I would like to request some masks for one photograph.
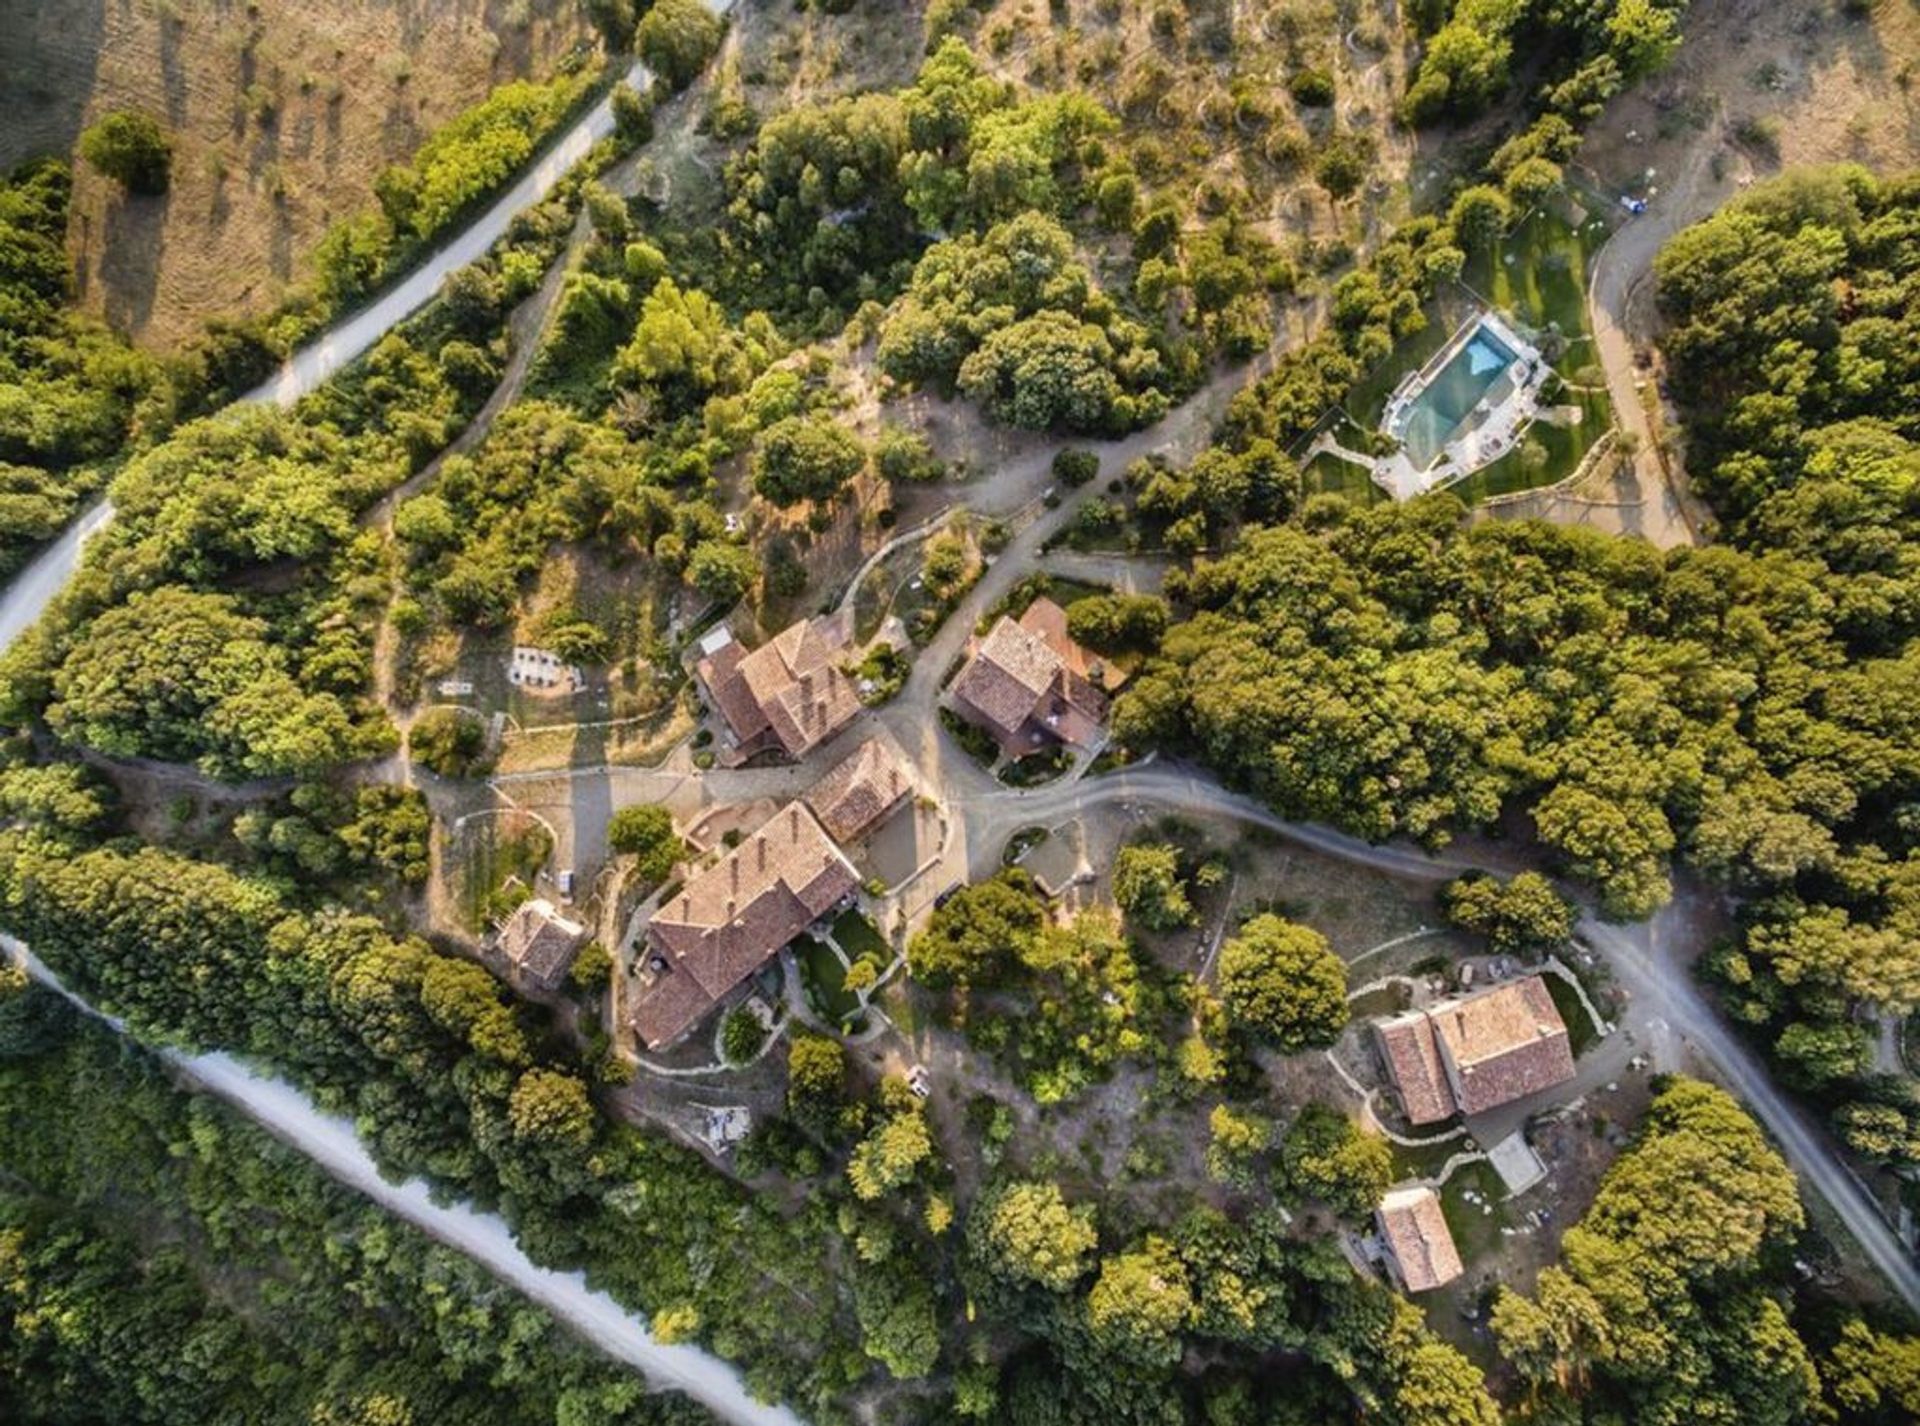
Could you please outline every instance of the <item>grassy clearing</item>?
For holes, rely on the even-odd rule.
[[[817,1013],[834,1023],[844,1025],[860,1008],[859,999],[845,989],[846,968],[830,946],[814,937],[806,936],[795,942],[793,948],[800,967],[807,996]]]
[[[1440,1191],[1444,1215],[1463,1261],[1470,1265],[1500,1250],[1502,1243],[1500,1229],[1507,1225],[1508,1214],[1501,1201],[1504,1189],[1492,1166],[1483,1161],[1462,1166]],[[1464,1195],[1469,1191],[1476,1193],[1483,1201],[1479,1203],[1469,1202]]]
[[[1576,1058],[1599,1038],[1598,1029],[1582,1004],[1576,990],[1559,975],[1550,973],[1543,976],[1555,1006],[1568,1030],[1571,1049]]]
[[[1391,499],[1361,468],[1327,453],[1321,453],[1308,462],[1303,471],[1303,486],[1306,494],[1332,493],[1362,506],[1369,506]]]
[[[552,840],[545,829],[530,817],[511,815],[475,818],[456,835],[453,850],[455,901],[465,927],[477,933],[513,909],[552,854]]]
[[[1437,1175],[1451,1156],[1462,1148],[1460,1139],[1453,1139],[1442,1143],[1414,1146],[1405,1145],[1389,1141],[1395,1181],[1424,1180]],[[1466,1171],[1462,1170],[1452,1182],[1458,1182]],[[1437,1126],[1430,1126],[1426,1132],[1438,1132]]]
[[[892,952],[871,921],[857,909],[848,909],[833,923],[833,937],[848,957],[855,960],[868,959],[883,967],[890,961]]]
[[[1585,279],[1586,269],[1610,230],[1606,218],[1591,216],[1577,229],[1560,216],[1537,209],[1507,234],[1495,248],[1470,260],[1461,280],[1473,291],[1534,328],[1555,328],[1570,341],[1592,337],[1587,315]],[[1576,358],[1591,355],[1575,347]]]

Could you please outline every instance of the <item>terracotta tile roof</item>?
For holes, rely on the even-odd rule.
[[[1068,632],[1068,612],[1053,600],[1043,597],[1031,603],[1018,622],[1022,628],[1041,637],[1061,658],[1069,674],[1084,681],[1103,694],[1113,691],[1124,681],[1124,673],[1073,639]]]
[[[1534,975],[1376,1024],[1377,1041],[1410,1122],[1428,1124],[1456,1113],[1472,1116],[1563,1083],[1575,1075],[1570,1039],[1543,979]]]
[[[716,1003],[858,885],[858,875],[803,803],[794,802],[783,808],[712,867],[693,879],[656,911],[648,924],[641,987],[633,1002],[632,1019],[643,1040],[651,1049],[678,1039]]]
[[[526,981],[542,989],[557,989],[586,934],[586,927],[563,916],[546,899],[534,898],[520,904],[501,927],[497,943],[512,968]]]
[[[1400,1278],[1409,1292],[1424,1292],[1444,1285],[1462,1275],[1463,1266],[1447,1225],[1438,1196],[1429,1186],[1411,1186],[1390,1190],[1383,1198],[1376,1213],[1376,1222],[1382,1238],[1391,1253]]]
[[[1431,1023],[1423,1010],[1376,1023],[1375,1032],[1379,1047],[1402,1103],[1403,1111],[1413,1125],[1424,1125],[1451,1117],[1457,1109],[1441,1062]]]
[[[1062,658],[1041,636],[1027,630],[1003,615],[980,643],[953,686],[952,695],[1002,735],[1013,735],[1032,717],[1063,671]]]
[[[1430,1008],[1429,1012],[1462,1112],[1468,1116],[1502,1105],[1574,1078],[1575,1070],[1568,1033],[1542,977],[1537,975],[1499,985],[1469,997]]]
[[[888,742],[875,738],[866,741],[825,775],[806,793],[805,800],[830,835],[844,846],[858,839],[892,813],[914,789],[913,778]]]
[[[737,742],[748,743],[769,731],[769,722],[747,683],[739,674],[739,668],[747,654],[737,640],[727,643],[697,665],[697,673]]]
[[[698,672],[738,742],[746,745],[768,732],[790,756],[799,757],[846,726],[861,711],[857,686],[839,667],[851,646],[851,612],[796,623],[752,652],[742,652],[736,640],[699,663]]]

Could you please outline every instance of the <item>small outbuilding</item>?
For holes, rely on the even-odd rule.
[[[1406,1291],[1416,1293],[1437,1289],[1461,1276],[1464,1269],[1448,1227],[1438,1195],[1427,1185],[1407,1185],[1388,1191],[1376,1211],[1376,1223],[1392,1273]]]
[[[561,914],[548,900],[535,897],[522,903],[500,927],[497,944],[514,979],[525,987],[550,992],[559,989],[587,935],[585,926]]]

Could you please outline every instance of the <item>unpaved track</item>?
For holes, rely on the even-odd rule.
[[[736,1369],[696,1347],[663,1345],[610,1296],[590,1288],[580,1272],[559,1272],[537,1266],[523,1253],[503,1219],[459,1204],[440,1204],[422,1180],[388,1183],[348,1120],[319,1112],[301,1091],[284,1081],[260,1075],[243,1062],[225,1053],[194,1055],[171,1049],[154,1049],[155,1054],[188,1082],[230,1103],[269,1132],[309,1158],[330,1175],[441,1242],[469,1256],[608,1354],[641,1370],[657,1388],[682,1391],[723,1420],[745,1426],[804,1426],[791,1410],[754,1401]],[[0,935],[0,949],[27,966],[33,976],[116,1030],[125,1028],[75,996],[15,938]]]

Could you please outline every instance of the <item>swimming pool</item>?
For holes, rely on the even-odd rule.
[[[1495,382],[1517,360],[1514,352],[1482,322],[1407,407],[1397,432],[1415,469],[1424,471],[1431,466]]]

